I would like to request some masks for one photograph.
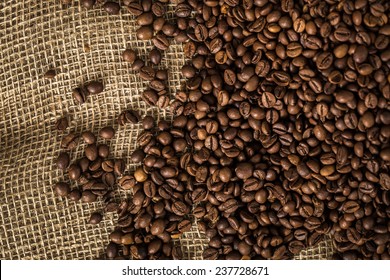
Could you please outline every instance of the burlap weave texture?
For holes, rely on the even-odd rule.
[[[150,42],[138,41],[135,35],[136,25],[133,17],[126,10],[119,16],[109,16],[99,8],[89,11],[81,8],[78,1],[63,6],[60,0],[41,1],[37,0],[3,0],[0,4],[0,205],[0,259],[95,259],[103,256],[109,233],[113,230],[116,216],[106,214],[103,221],[98,227],[86,223],[91,212],[104,206],[100,201],[90,205],[72,202],[54,196],[51,185],[65,178],[55,167],[53,162],[60,152],[60,140],[63,134],[53,129],[53,125],[58,118],[66,115],[70,121],[69,131],[80,132],[89,129],[96,132],[103,126],[112,125],[119,130],[114,139],[109,142],[113,157],[127,158],[136,147],[135,140],[141,128],[139,124],[118,128],[115,119],[123,109],[137,109],[142,116],[149,114],[161,119],[171,119],[171,114],[148,106],[140,99],[140,94],[146,86],[121,58],[122,51],[126,48],[136,49],[143,58],[147,59],[147,51],[152,48]],[[184,62],[181,45],[174,45],[165,53],[161,68],[169,69],[169,84],[172,95],[181,86],[180,69]],[[191,232],[185,234],[180,241],[185,258],[200,259],[202,251],[207,241],[194,225]],[[103,80],[106,88],[103,93],[89,98],[86,104],[80,106],[74,103],[71,94],[71,89],[94,79]],[[328,239],[317,247],[302,252],[297,259],[328,259],[333,251],[331,244]],[[56,69],[59,74],[52,80],[43,79],[43,75],[48,69]],[[83,147],[81,144],[71,155],[74,160],[82,155]],[[128,163],[127,170],[134,170],[135,166]],[[123,197],[129,194],[119,193]],[[173,16],[171,11],[167,17]]]

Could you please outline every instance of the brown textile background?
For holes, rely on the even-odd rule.
[[[113,125],[116,129],[115,119],[122,110],[129,108],[138,110],[142,116],[150,114],[159,118],[170,119],[170,113],[146,106],[139,96],[146,85],[121,59],[121,52],[126,48],[137,49],[140,55],[146,59],[147,50],[151,49],[150,42],[138,41],[135,35],[136,26],[133,16],[123,9],[121,16],[109,16],[98,8],[90,11],[80,8],[78,1],[63,6],[60,0],[3,0],[0,4],[0,209],[0,259],[95,259],[103,256],[109,233],[113,230],[115,217],[111,215],[105,215],[104,220],[99,226],[88,225],[86,221],[95,209],[102,209],[102,203],[88,204],[76,203],[54,196],[52,189],[54,183],[64,179],[63,174],[55,168],[53,162],[60,152],[60,141],[62,134],[53,129],[53,125],[60,116],[67,115],[70,121],[69,131],[79,132],[89,129],[97,132],[102,126]],[[116,136],[110,143],[113,156],[127,158],[135,148],[135,140],[140,130],[140,125],[128,125],[118,129]],[[181,45],[172,45],[166,53],[161,67],[169,68],[171,95],[181,84],[179,71],[184,62]],[[186,259],[200,259],[207,241],[194,225],[191,232],[185,234],[180,241]],[[96,78],[105,82],[105,92],[89,98],[87,103],[81,106],[74,104],[71,94],[71,89]],[[316,247],[305,251],[295,258],[302,259],[325,259],[330,257],[333,251],[330,239]],[[53,68],[59,72],[53,80],[43,79],[44,72]],[[74,160],[81,156],[83,149],[82,144],[71,155]],[[128,164],[128,170],[134,170],[134,165]],[[173,17],[171,11],[167,17]],[[123,197],[129,194],[121,193]]]

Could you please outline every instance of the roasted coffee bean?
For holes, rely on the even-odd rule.
[[[85,103],[85,102],[87,99],[87,90],[84,88],[74,88],[72,92],[72,96],[76,103],[81,104]]]
[[[137,58],[137,54],[135,50],[130,49],[126,49],[122,54],[122,56],[123,60],[131,64],[133,64]]]
[[[152,41],[155,47],[160,50],[164,50],[163,51],[168,49],[170,45],[168,38],[164,35],[162,34],[158,34],[154,37],[153,37]]]
[[[118,120],[118,124],[123,125],[127,124],[128,123],[135,124],[139,122],[139,116],[137,112],[132,110],[126,110],[119,115]]]
[[[93,213],[92,213],[89,219],[88,223],[91,224],[95,225],[100,223],[101,222],[103,218],[101,214],[97,212]]]
[[[161,52],[157,49],[155,48],[151,50],[149,54],[149,58],[152,63],[156,65],[157,65],[161,62],[162,58]]]
[[[68,196],[70,193],[71,192],[69,184],[63,182],[59,182],[54,185],[54,191],[55,191],[57,195],[64,197]]]
[[[58,157],[56,161],[56,164],[58,168],[62,170],[66,170],[69,165],[70,161],[70,157],[68,153],[66,152],[61,152]]]
[[[118,3],[110,1],[107,1],[102,7],[108,14],[113,15],[118,15],[120,12],[120,5]]]
[[[142,99],[149,105],[152,106],[156,106],[156,105],[158,101],[159,97],[155,91],[153,90],[145,90],[141,95]]]
[[[80,137],[73,133],[69,133],[68,135],[64,136],[61,143],[61,147],[68,150],[72,150],[76,148]]]
[[[89,94],[98,94],[102,92],[103,92],[104,88],[103,83],[99,81],[93,81],[89,83],[88,83],[86,87],[87,90]]]
[[[65,131],[68,127],[68,121],[67,117],[63,117],[59,119],[58,119],[55,124],[55,128],[60,131]]]
[[[190,212],[190,208],[184,202],[180,201],[177,201],[173,203],[171,207],[173,213],[179,216],[183,216],[189,213]]]
[[[113,138],[115,134],[115,130],[112,127],[108,126],[107,127],[103,127],[99,132],[99,136],[104,139],[111,139]]]
[[[206,260],[214,260],[218,259],[219,253],[218,255],[218,250],[213,248],[208,248],[206,249],[205,249],[202,255],[203,259]]]
[[[84,8],[89,9],[93,8],[94,4],[95,6],[96,0],[82,0],[80,3]]]
[[[46,79],[50,79],[48,80],[54,79],[57,73],[56,74],[56,70],[52,69],[49,70],[45,73],[43,77]]]
[[[143,26],[136,30],[136,35],[139,40],[149,40],[153,38],[153,29],[149,26]],[[134,67],[132,68],[137,71]],[[136,62],[135,60],[134,64]]]

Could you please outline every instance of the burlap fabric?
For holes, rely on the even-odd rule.
[[[60,141],[62,134],[53,129],[53,125],[59,117],[66,115],[70,121],[69,131],[80,132],[89,128],[96,133],[102,126],[111,125],[119,129],[116,136],[110,143],[113,156],[127,158],[135,148],[135,140],[141,128],[139,124],[118,128],[114,120],[122,110],[129,108],[138,110],[141,115],[151,114],[158,118],[170,119],[170,113],[146,106],[139,96],[146,85],[121,59],[121,52],[126,48],[137,49],[140,55],[146,59],[147,51],[151,49],[150,42],[138,41],[135,35],[136,25],[132,16],[124,10],[120,16],[109,16],[98,8],[90,11],[80,8],[78,1],[65,6],[58,0],[3,0],[0,4],[0,203],[0,259],[94,259],[103,257],[109,234],[113,229],[115,217],[107,214],[99,226],[88,225],[86,221],[94,210],[102,208],[103,204],[99,202],[90,205],[72,202],[54,196],[52,185],[65,177],[53,164],[60,151]],[[172,45],[166,53],[161,67],[169,69],[171,95],[181,84],[179,71],[184,62],[181,45]],[[194,225],[191,232],[184,235],[180,242],[186,259],[200,259],[207,241]],[[105,92],[89,98],[87,103],[81,106],[74,104],[70,89],[94,79],[104,80]],[[328,240],[315,248],[308,249],[299,255],[297,259],[328,259],[334,250]],[[52,80],[47,80],[42,77],[48,69],[56,69],[59,74]],[[81,156],[84,147],[80,146],[71,155],[74,160]],[[134,170],[134,165],[128,163],[127,170]],[[129,194],[119,193],[123,197]],[[173,16],[171,11],[167,16]]]

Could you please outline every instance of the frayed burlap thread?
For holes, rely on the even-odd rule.
[[[159,119],[171,120],[169,112],[147,106],[139,97],[147,85],[130,68],[121,58],[122,51],[126,48],[136,49],[143,59],[147,59],[147,51],[152,49],[151,43],[137,40],[135,35],[136,25],[134,17],[124,10],[120,16],[110,16],[98,8],[88,11],[79,7],[79,2],[75,1],[69,5],[62,5],[60,0],[37,1],[33,0],[6,0],[0,3],[0,205],[0,259],[95,259],[103,257],[109,234],[114,228],[116,216],[107,213],[100,225],[89,225],[87,221],[91,213],[104,207],[102,202],[91,204],[76,203],[55,196],[51,187],[58,181],[67,180],[63,173],[55,168],[54,162],[60,151],[60,140],[64,134],[53,129],[53,125],[60,116],[67,116],[70,122],[67,132],[90,130],[97,132],[102,126],[111,125],[118,129],[115,138],[108,142],[114,157],[127,158],[136,147],[136,139],[141,129],[140,124],[118,127],[115,121],[120,112],[126,109],[137,109],[142,116],[152,115]],[[174,94],[181,84],[180,69],[185,62],[181,45],[172,45],[164,56],[161,68],[168,68],[170,93]],[[186,259],[201,259],[202,251],[207,245],[207,241],[194,224],[191,231],[184,234],[178,242],[181,246]],[[71,95],[71,89],[95,79],[104,81],[105,89],[103,93],[89,97],[85,105],[75,105]],[[324,242],[319,248],[307,250],[299,255],[300,259],[326,259],[332,251],[330,242]],[[48,69],[56,69],[57,75],[52,81],[42,77]],[[73,160],[81,157],[84,146],[80,145],[71,155]],[[134,170],[135,165],[128,163],[127,170]],[[130,195],[119,191],[117,198]],[[172,7],[167,17],[173,17]]]

